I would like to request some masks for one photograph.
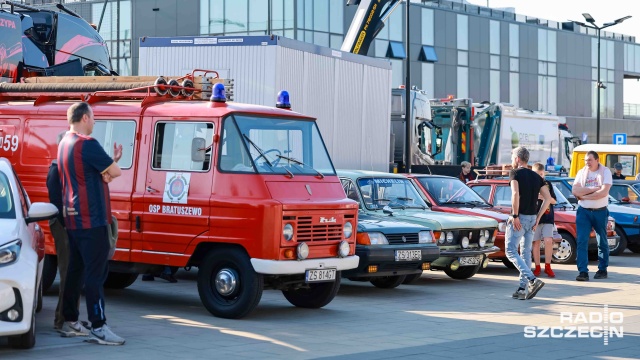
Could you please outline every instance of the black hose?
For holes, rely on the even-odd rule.
[[[86,92],[105,91],[120,91],[143,87],[151,86],[155,85],[151,82],[121,83],[112,82],[106,83],[0,83],[0,93],[10,93],[47,92],[55,93],[53,92],[78,92],[82,93]],[[147,89],[140,89],[141,93]]]

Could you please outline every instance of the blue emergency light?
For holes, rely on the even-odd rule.
[[[289,99],[289,95],[288,91],[284,90],[282,90],[278,93],[277,98],[276,108],[284,108],[288,109],[291,108],[290,100]]]
[[[217,83],[213,86],[212,95],[209,101],[216,102],[226,102],[225,89],[224,85],[221,83]]]

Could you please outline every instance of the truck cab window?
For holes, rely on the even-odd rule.
[[[123,169],[127,169],[131,167],[133,162],[134,138],[135,137],[136,125],[134,121],[110,120],[96,120],[92,135],[102,146],[108,155],[112,157],[113,155],[113,147],[114,143],[123,146],[123,154],[118,164]]]
[[[186,171],[205,172],[210,169],[211,161],[211,147],[213,142],[214,128],[213,123],[195,122],[157,122],[155,130],[154,144],[152,168],[158,170],[173,170]],[[192,161],[191,147],[193,138],[201,138],[205,139],[205,157],[204,161]]]

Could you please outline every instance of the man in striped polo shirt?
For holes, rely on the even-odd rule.
[[[62,185],[62,197],[63,213],[69,239],[69,265],[63,295],[63,313],[65,321],[61,330],[62,335],[67,337],[91,335],[90,342],[108,345],[122,345],[126,341],[112,332],[105,323],[103,286],[108,273],[108,258],[110,243],[107,228],[111,221],[111,213],[108,183],[122,174],[117,162],[122,155],[122,145],[114,144],[114,158],[109,157],[97,140],[91,137],[95,122],[92,110],[88,103],[82,102],[72,105],[67,112],[67,118],[70,125],[70,130],[59,144],[57,161]],[[92,328],[90,332],[78,322],[79,313],[77,306],[82,285],[83,272],[84,272],[87,313]]]

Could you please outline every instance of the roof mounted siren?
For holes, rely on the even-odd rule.
[[[288,109],[289,110],[291,109],[291,105],[288,91],[284,90],[282,90],[278,93],[277,97],[276,108]]]
[[[225,88],[223,84],[221,83],[216,83],[213,87],[212,95],[210,99],[211,102],[222,103],[226,103],[227,99],[225,95]]]

